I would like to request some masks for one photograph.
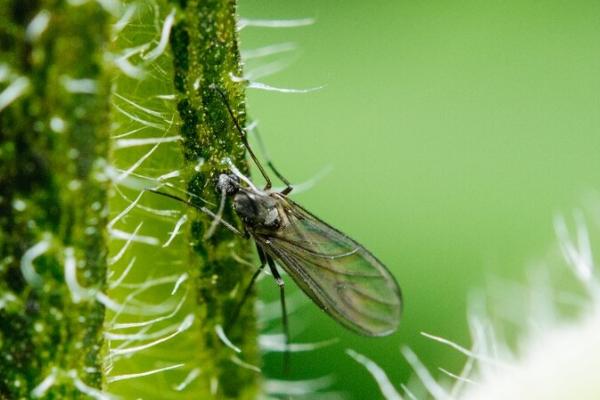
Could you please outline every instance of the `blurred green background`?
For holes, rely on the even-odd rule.
[[[240,13],[244,18],[271,19],[317,18],[315,25],[290,29],[245,28],[241,34],[243,50],[284,42],[296,42],[298,50],[247,63],[246,72],[278,60],[289,64],[284,71],[258,80],[279,87],[306,88],[325,85],[322,90],[304,94],[286,94],[249,90],[248,105],[251,116],[260,121],[261,134],[276,164],[293,182],[303,182],[331,164],[333,170],[308,191],[291,196],[319,216],[363,243],[390,267],[402,287],[406,303],[401,329],[391,337],[374,339],[355,336],[334,323],[303,297],[301,309],[290,318],[295,341],[309,341],[340,337],[339,344],[317,353],[296,354],[293,358],[294,378],[312,378],[336,371],[335,390],[343,390],[357,400],[380,396],[372,377],[342,351],[348,346],[370,357],[386,370],[397,387],[412,374],[399,349],[408,344],[436,376],[438,366],[459,373],[465,359],[457,352],[420,336],[421,331],[436,334],[468,346],[467,298],[493,276],[523,281],[528,265],[556,247],[551,219],[558,212],[569,212],[597,187],[600,180],[600,96],[600,2],[515,0],[491,1],[309,1],[241,0]],[[275,285],[267,278],[260,283],[264,299],[276,299]],[[280,376],[280,357],[266,356],[269,375]]]

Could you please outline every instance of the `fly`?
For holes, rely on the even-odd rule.
[[[260,261],[260,265],[251,280],[236,313],[235,318],[256,279],[264,268],[268,266],[280,289],[283,325],[287,344],[289,334],[284,289],[285,285],[277,266],[283,268],[308,297],[321,309],[343,326],[356,333],[368,336],[383,336],[393,333],[398,327],[402,309],[402,297],[400,288],[389,270],[371,253],[357,242],[320,219],[287,197],[293,189],[289,181],[280,174],[269,160],[267,164],[279,179],[286,184],[286,188],[280,192],[272,190],[271,180],[249,145],[246,132],[238,123],[224,93],[213,85],[214,90],[220,95],[247,150],[267,183],[261,191],[231,164],[232,174],[220,174],[216,187],[222,195],[220,210],[215,214],[204,207],[200,210],[214,217],[212,231],[217,224],[221,223],[227,228],[255,241]],[[219,218],[226,197],[232,199],[233,208],[243,223],[244,234]],[[153,192],[190,203],[168,194],[152,190]]]

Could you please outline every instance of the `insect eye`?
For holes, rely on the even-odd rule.
[[[227,195],[231,195],[236,193],[239,185],[239,181],[230,175],[225,174],[221,174],[218,179],[217,186],[217,191],[223,192]]]

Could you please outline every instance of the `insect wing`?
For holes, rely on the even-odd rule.
[[[297,204],[286,198],[279,198],[290,222],[275,233],[256,234],[256,238],[267,253],[276,259],[306,294],[319,306],[341,324],[358,333],[370,336],[379,336],[389,334],[398,327],[402,306],[401,292],[394,278],[383,264],[362,246],[347,236],[319,219]]]

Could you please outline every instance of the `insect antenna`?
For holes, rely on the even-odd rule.
[[[226,107],[231,118],[237,130],[240,134],[241,139],[244,145],[245,146],[254,162],[257,166],[266,182],[264,190],[268,190],[272,187],[272,183],[264,168],[257,158],[249,145],[247,138],[247,133],[240,125],[232,110],[227,98],[224,92],[214,84],[211,84],[209,87],[214,90],[220,95],[221,99]]]
[[[160,186],[165,186],[170,188],[183,194],[185,194],[189,196],[199,200],[206,204],[212,205],[214,206],[215,204],[198,195],[182,189],[177,187],[174,185],[167,182],[162,182],[161,181]]]
[[[244,236],[243,233],[209,209],[203,206],[199,206],[192,203],[184,199],[177,197],[177,196],[154,189],[149,188],[145,188],[144,191],[148,191],[183,203],[190,207],[194,208],[204,213],[213,218],[213,221],[218,220],[218,222],[235,234],[242,236]]]
[[[266,160],[267,165],[272,171],[286,186],[286,187],[281,193],[285,195],[289,194],[293,189],[293,187],[290,181],[282,175],[274,165],[272,161],[260,134],[257,127],[255,126],[250,130],[254,135],[256,139],[261,152],[263,156]]]
[[[129,175],[149,181],[157,185],[156,188],[167,187],[176,191],[182,193],[199,200],[206,204],[214,206],[215,204],[202,197],[198,195],[182,189],[168,182],[163,181],[160,177],[156,178],[145,176],[134,172],[130,172]]]

